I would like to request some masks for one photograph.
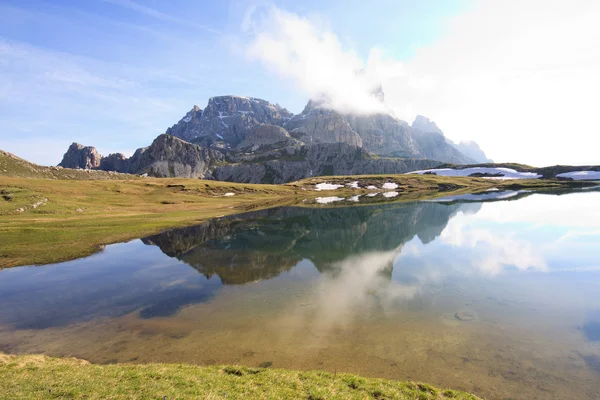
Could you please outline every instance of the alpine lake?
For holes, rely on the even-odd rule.
[[[167,231],[157,235],[110,246],[93,256],[52,265],[11,268],[0,271],[0,353],[80,357],[95,363],[123,363],[172,362],[205,365],[235,364],[264,367],[358,373],[364,376],[427,382],[437,386],[465,390],[487,399],[600,399],[600,190],[589,189],[546,193],[516,192],[402,203],[389,199],[373,204],[341,200],[326,204],[303,204],[214,219],[196,226]]]

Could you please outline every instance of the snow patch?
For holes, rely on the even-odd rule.
[[[236,194],[232,192],[228,192],[223,195],[225,196],[233,196]]]
[[[557,173],[556,177],[563,178],[570,178],[574,180],[600,180],[600,171],[572,171],[574,172],[570,172],[558,174]]]
[[[183,118],[183,121],[186,122],[186,123],[191,121],[192,117],[193,116],[187,116]]]
[[[223,136],[219,134],[216,134],[216,136],[222,140],[223,140]]]
[[[385,182],[382,187],[382,189],[394,189],[398,188],[398,184],[397,184],[393,182]]]
[[[350,197],[346,199],[347,201],[358,202],[359,202],[360,195],[356,195],[351,197]]]
[[[370,185],[366,187],[366,189],[371,190],[375,190],[379,189],[377,187],[373,185]]]
[[[358,181],[353,181],[355,182],[352,182],[346,185],[348,186],[348,187],[356,189],[360,188],[358,184]]]
[[[337,196],[332,196],[330,197],[319,197],[315,199],[317,203],[322,204],[328,204],[330,203],[344,200],[344,198],[336,197]]]
[[[491,179],[535,179],[543,177],[539,174],[531,172],[519,172],[513,169],[509,168],[474,167],[470,168],[460,169],[442,168],[444,169],[434,169],[415,171],[408,173],[411,174],[420,174],[433,173],[440,176],[469,176],[476,173],[495,175],[500,174],[502,176],[494,177],[485,177]]]
[[[326,183],[320,183],[315,185],[315,189],[316,191],[327,190],[335,190],[339,188],[343,187],[343,185]]]
[[[222,125],[226,128],[228,128],[228,126],[223,120],[223,118],[227,118],[229,116],[227,115],[222,115],[225,113],[221,111],[219,111],[219,115],[218,117],[220,120]]]
[[[380,193],[378,192],[376,193],[370,193],[366,195],[369,197],[374,197],[378,195]]]
[[[387,198],[392,198],[397,196],[400,194],[397,192],[393,191],[391,192],[387,192],[383,193],[383,196]]]

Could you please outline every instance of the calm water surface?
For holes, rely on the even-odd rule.
[[[0,351],[82,357],[96,363],[129,362],[181,362],[203,364],[240,364],[255,366],[268,361],[275,367],[352,372],[368,376],[424,381],[440,386],[463,389],[491,399],[600,399],[600,192],[586,191],[560,195],[521,193],[508,201],[420,202],[326,208],[286,207],[219,219],[199,225],[107,247],[102,253],[83,259],[48,266],[14,268],[0,271]]]

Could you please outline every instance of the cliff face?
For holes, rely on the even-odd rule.
[[[72,143],[65,154],[59,166],[66,168],[94,169],[99,167],[102,158],[95,148],[91,146],[86,146],[76,143]]]
[[[156,177],[175,177],[212,179],[209,167],[214,164],[225,160],[223,154],[215,150],[207,149],[184,141],[169,135],[164,134],[158,136],[149,147],[138,149],[132,157],[128,160],[129,164],[129,172],[139,174],[145,174]]]
[[[363,147],[363,142],[359,134],[355,132],[343,116],[335,111],[318,108],[313,107],[310,101],[302,113],[294,117],[283,125],[290,133],[294,137],[307,144],[328,143],[343,143],[359,147]]]
[[[422,154],[417,144],[411,135],[411,130],[407,123],[397,119],[387,114],[376,114],[367,116],[355,115],[346,115],[345,117],[352,129],[359,133],[362,139],[365,149],[375,154],[384,155],[389,155],[393,154],[398,157],[417,158],[425,158]]]

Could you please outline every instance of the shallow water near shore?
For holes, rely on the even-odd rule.
[[[13,268],[0,271],[0,351],[8,353],[44,353],[48,355],[81,357],[96,363],[131,362],[179,362],[201,364],[236,364],[296,369],[319,369],[401,380],[413,380],[469,391],[488,399],[597,399],[600,392],[600,192],[589,190],[574,193],[548,194],[521,193],[517,196],[496,196],[490,201],[443,199],[422,202],[328,207],[285,207],[211,220],[197,226],[172,230],[147,238],[109,246],[94,256],[54,265]]]

